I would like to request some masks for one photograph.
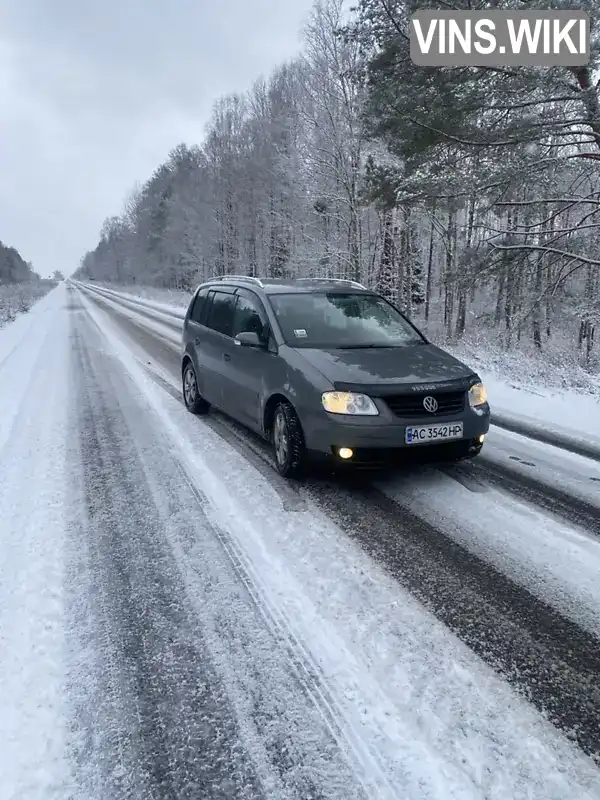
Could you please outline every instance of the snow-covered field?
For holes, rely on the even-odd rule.
[[[354,502],[351,491],[292,486],[250,458],[209,422],[189,416],[178,398],[176,329],[166,313],[156,319],[63,284],[0,333],[0,771],[0,800],[235,797],[442,800],[600,800],[600,768],[540,711],[535,688],[553,660],[552,630],[535,645],[526,673],[509,684],[483,652],[468,645],[481,615],[498,613],[496,654],[514,652],[515,665],[534,632],[520,623],[516,596],[547,605],[570,624],[555,671],[565,670],[564,697],[555,694],[596,749],[593,715],[600,712],[596,683],[585,684],[587,665],[595,663],[593,636],[598,635],[600,540],[566,520],[492,487],[478,492],[436,471],[386,482],[382,489],[400,501],[385,530],[357,511],[351,524],[327,509],[322,496],[348,508]],[[600,479],[597,463],[562,454],[538,443],[529,456],[550,486],[558,475],[576,487],[575,496],[593,502],[587,485]],[[446,588],[462,607],[463,622],[441,621],[443,605],[410,588],[410,571],[426,585],[429,564],[447,572]],[[413,515],[474,557],[471,567],[434,553],[409,530]],[[489,447],[503,465],[522,452],[523,438],[494,430]],[[488,564],[497,570],[480,604],[473,580]],[[391,568],[393,553],[406,545],[399,574]],[[351,526],[363,527],[378,553],[372,552]],[[464,612],[470,597],[477,612]]]

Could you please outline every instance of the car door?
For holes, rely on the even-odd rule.
[[[200,343],[197,348],[201,352],[202,364],[199,360],[199,369],[204,370],[202,382],[205,391],[203,395],[207,401],[219,408],[226,410],[224,384],[228,363],[231,358],[230,350],[234,311],[236,300],[233,288],[225,287],[217,289],[211,289],[208,298],[209,306],[206,312],[206,324],[203,331],[200,335]]]
[[[270,332],[267,314],[258,296],[253,292],[241,287],[237,292],[237,302],[234,314],[232,333],[233,337],[242,332],[254,332],[267,342],[267,349],[236,345],[234,338],[231,350],[231,358],[227,366],[225,389],[231,414],[249,427],[257,431],[261,431],[261,401],[266,388],[266,379],[269,367],[276,356],[277,348]]]

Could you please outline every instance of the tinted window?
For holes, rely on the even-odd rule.
[[[255,332],[263,339],[264,329],[259,302],[248,296],[239,293],[234,317],[233,330],[233,336],[243,332]]]
[[[214,292],[212,305],[209,312],[209,317],[206,325],[216,331],[231,336],[236,296],[220,292]]]
[[[206,288],[200,291],[197,296],[191,312],[190,318],[195,322],[203,324],[204,320],[204,312],[207,305],[207,301],[209,290],[210,289]]]
[[[378,295],[324,293],[272,295],[271,302],[286,341],[295,347],[336,348],[392,347],[423,343],[423,339],[407,320],[391,305]]]

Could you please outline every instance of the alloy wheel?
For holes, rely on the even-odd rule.
[[[184,379],[184,395],[186,403],[190,408],[193,405],[197,398],[197,385],[194,370],[190,367],[188,367],[185,372]]]
[[[275,452],[278,463],[282,466],[285,464],[288,458],[289,448],[289,439],[286,420],[282,412],[278,411],[275,419],[273,435],[274,439]]]

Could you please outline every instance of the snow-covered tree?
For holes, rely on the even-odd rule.
[[[597,363],[597,298],[600,291],[600,110],[596,74],[600,42],[596,0],[585,0],[577,6],[590,12],[592,24],[591,63],[580,68],[532,68],[440,69],[415,67],[409,55],[408,19],[418,8],[443,6],[419,0],[360,0],[352,12],[343,0],[318,0],[304,31],[305,47],[300,57],[279,67],[245,93],[221,98],[215,105],[203,141],[192,147],[181,143],[129,199],[122,214],[105,222],[97,247],[83,258],[79,274],[107,281],[189,289],[209,275],[237,272],[267,276],[322,275],[357,279],[375,287],[438,334],[457,339],[490,329],[493,342],[544,350],[560,338],[589,370]],[[515,0],[499,0],[494,7],[511,8]],[[469,8],[468,0],[458,0],[457,8]]]

